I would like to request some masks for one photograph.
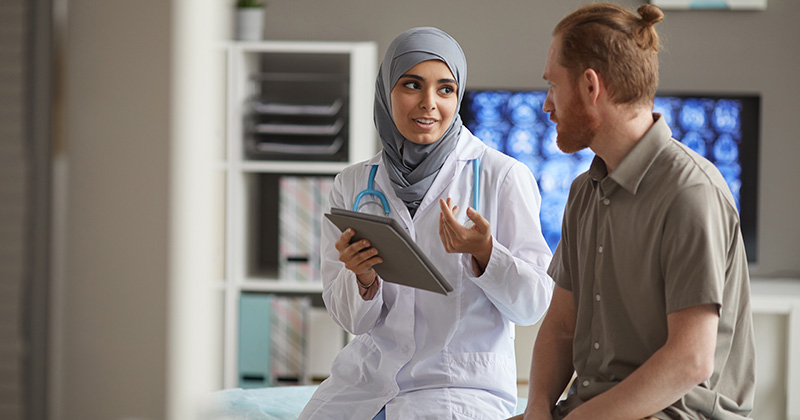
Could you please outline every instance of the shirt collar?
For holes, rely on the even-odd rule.
[[[661,150],[668,144],[672,136],[671,130],[660,114],[653,113],[654,124],[623,159],[615,170],[611,173],[609,177],[627,191],[635,195],[643,178]],[[604,162],[596,157],[590,170],[593,179],[600,180],[607,172]]]

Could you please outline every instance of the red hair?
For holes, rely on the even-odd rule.
[[[652,105],[658,85],[658,50],[660,46],[659,38],[653,25],[663,19],[664,14],[658,7],[648,4],[641,5],[637,11],[641,17],[622,7],[607,3],[600,3],[583,6],[563,19],[554,30],[553,35],[562,37],[561,49],[559,53],[559,63],[568,70],[574,81],[587,69],[592,69],[598,73],[606,85],[613,103],[644,105]]]

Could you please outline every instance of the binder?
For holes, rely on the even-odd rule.
[[[273,381],[270,370],[270,350],[271,336],[272,296],[259,294],[244,293],[240,294],[239,309],[238,362],[238,386],[245,389],[269,386]]]
[[[397,222],[393,218],[362,213],[336,208],[332,208],[330,213],[324,215],[342,231],[348,228],[353,228],[356,233],[352,240],[368,239],[372,247],[378,248],[378,254],[383,258],[383,262],[373,267],[382,280],[446,295],[454,289],[443,277],[436,268]]]

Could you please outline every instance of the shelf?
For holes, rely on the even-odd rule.
[[[296,54],[321,53],[352,53],[356,50],[361,49],[375,49],[374,43],[370,42],[340,42],[318,41],[231,41],[224,44],[232,48],[241,50],[243,52],[282,52]]]
[[[296,135],[327,136],[332,136],[340,133],[344,124],[341,119],[337,119],[333,124],[318,125],[306,124],[292,124],[270,123],[255,124],[254,131],[259,134],[273,134]]]
[[[242,292],[264,292],[287,293],[321,293],[323,289],[322,282],[298,282],[250,278],[241,283],[239,287]]]
[[[260,161],[248,160],[240,163],[239,168],[244,172],[261,173],[298,174],[317,174],[326,175],[337,174],[350,164],[343,162],[315,162],[311,163],[307,161]]]
[[[794,310],[800,309],[800,279],[781,279],[751,278],[751,304],[754,313],[769,314],[789,314]]]
[[[329,144],[324,144],[314,145],[291,143],[277,142],[264,142],[253,146],[254,152],[259,152],[277,154],[297,155],[298,154],[329,155],[333,155],[339,151],[344,143],[344,141],[341,137],[337,137],[334,141]]]
[[[785,385],[787,398],[786,403],[786,418],[793,419],[800,419],[800,400],[793,397],[800,394],[800,278],[751,278],[751,302],[753,315],[760,315],[777,316],[785,318],[785,330],[779,333],[785,337],[786,343],[785,353],[786,379]]]
[[[256,101],[253,106],[254,111],[263,114],[279,115],[330,116],[336,115],[341,109],[343,102],[339,97],[330,104],[321,105],[299,104],[275,103],[264,103]]]
[[[271,72],[251,76],[252,80],[264,81],[287,82],[294,82],[298,81],[307,82],[346,82],[348,79],[343,78],[341,74],[333,73],[313,73]]]
[[[334,334],[337,330],[329,326],[323,327],[325,334],[319,334],[318,320],[334,325],[325,311],[322,296],[323,287],[316,267],[286,265],[287,262],[317,261],[319,257],[306,239],[319,237],[318,233],[308,236],[308,224],[308,213],[322,213],[334,176],[351,164],[371,158],[379,149],[372,118],[375,78],[377,74],[377,45],[373,42],[252,41],[224,43],[228,59],[225,144],[225,160],[213,164],[224,172],[225,194],[224,283],[216,287],[224,293],[225,306],[223,354],[224,362],[223,381],[226,388],[239,387],[241,351],[252,351],[251,347],[239,349],[241,297],[246,294],[272,294],[284,297],[309,298],[316,317],[306,332],[307,343],[315,342],[314,354],[309,354],[304,381],[312,375],[323,375],[342,343],[343,334]],[[247,328],[263,328],[263,318],[259,322],[247,324]],[[295,181],[319,177],[309,184]],[[304,201],[310,194],[314,201]]]

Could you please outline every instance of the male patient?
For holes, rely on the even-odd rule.
[[[640,6],[637,14],[612,4],[590,4],[565,17],[555,28],[543,76],[550,86],[543,108],[557,125],[557,143],[562,152],[573,153],[588,147],[597,154],[589,170],[573,182],[564,216],[562,237],[548,271],[558,285],[534,346],[529,399],[523,419],[745,419],[751,414],[754,388],[754,345],[747,264],[736,205],[722,176],[712,164],[673,138],[664,117],[651,112],[658,81],[658,36],[653,25],[663,19],[663,11],[649,4]],[[575,371],[576,378],[566,400],[556,403]]]

